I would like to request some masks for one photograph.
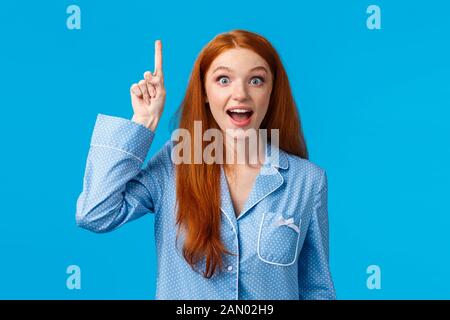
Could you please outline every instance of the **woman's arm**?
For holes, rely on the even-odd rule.
[[[126,119],[99,114],[95,126],[87,159],[82,191],[77,200],[76,221],[79,226],[95,232],[108,232],[149,212],[154,213],[157,208],[158,200],[162,193],[163,184],[160,180],[163,172],[162,151],[150,160],[145,168],[140,170],[154,137],[154,132],[139,124]]]
[[[318,190],[315,195],[313,211],[303,247],[299,257],[298,266],[299,294],[299,299],[311,300],[328,299],[336,299],[335,289],[329,268],[329,238],[328,215],[328,186],[326,173],[324,170],[318,185]]]

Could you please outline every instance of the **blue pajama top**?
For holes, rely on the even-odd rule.
[[[155,214],[155,238],[157,258],[157,278],[156,299],[224,299],[336,299],[335,290],[329,267],[329,235],[327,201],[327,176],[323,169],[309,161],[279,149],[276,163],[267,157],[240,215],[236,217],[223,167],[221,171],[221,238],[227,250],[237,255],[224,255],[225,268],[208,279],[203,277],[204,259],[197,268],[192,268],[182,256],[182,243],[176,243],[176,221],[175,204],[176,194],[174,165],[171,159],[172,141],[168,141],[145,165],[144,162],[156,132],[128,119],[98,114],[92,136],[85,171],[82,191],[78,198],[76,208],[76,222],[81,227],[98,233],[111,231],[148,213]]]

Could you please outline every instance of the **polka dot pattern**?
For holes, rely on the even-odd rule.
[[[157,259],[157,278],[156,299],[223,299],[227,300],[242,299],[252,300],[257,299],[336,299],[335,290],[329,267],[329,238],[327,201],[328,185],[325,171],[311,162],[268,145],[268,152],[279,150],[277,162],[268,157],[241,212],[237,216],[234,210],[224,171],[221,169],[221,238],[227,249],[236,255],[225,255],[223,269],[208,280],[201,275],[205,265],[205,258],[193,269],[182,257],[183,232],[176,243],[175,182],[174,166],[171,160],[172,141],[168,141],[142,168],[143,163],[154,137],[154,132],[127,119],[98,114],[88,155],[82,190],[77,201],[76,219],[79,226],[94,232],[109,232],[147,213],[155,213],[155,236]]]

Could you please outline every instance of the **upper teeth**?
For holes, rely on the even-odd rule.
[[[232,112],[243,113],[250,112],[250,110],[242,109],[234,109],[229,111]]]

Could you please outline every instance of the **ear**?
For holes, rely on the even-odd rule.
[[[205,96],[205,102],[208,103],[209,101],[208,102],[208,98],[209,97]]]

